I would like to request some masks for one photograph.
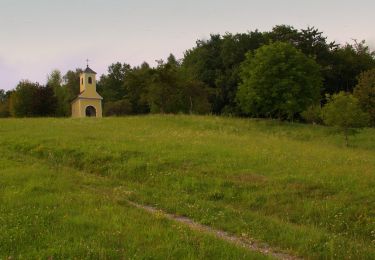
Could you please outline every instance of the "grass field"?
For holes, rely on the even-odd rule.
[[[187,116],[147,116],[139,117],[74,120],[70,119],[0,119],[0,259],[8,257],[101,258],[207,258],[248,259],[265,257],[230,244],[130,206],[126,201],[130,200],[145,205],[150,205],[167,212],[186,216],[200,223],[249,239],[253,238],[295,255],[313,259],[373,259],[375,255],[375,129],[367,129],[351,139],[351,147],[346,148],[342,136],[325,127],[230,118]]]

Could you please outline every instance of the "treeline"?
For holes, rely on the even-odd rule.
[[[274,27],[270,32],[251,31],[247,33],[237,34],[213,35],[207,40],[198,40],[195,47],[186,51],[183,60],[178,60],[172,55],[165,61],[159,60],[156,67],[151,67],[146,63],[136,67],[132,67],[125,63],[115,63],[109,66],[107,74],[101,76],[97,83],[98,91],[104,98],[104,111],[106,115],[144,114],[151,113],[173,113],[218,114],[276,118],[292,120],[301,119],[313,110],[331,100],[325,96],[336,94],[340,92],[353,93],[356,86],[362,86],[362,91],[356,91],[359,104],[364,111],[370,114],[374,111],[374,88],[370,74],[375,67],[375,56],[364,41],[355,41],[351,44],[339,45],[334,42],[329,42],[322,32],[312,26],[306,29],[298,30],[290,26],[283,25]],[[12,91],[5,93],[0,91],[0,116],[70,116],[70,100],[78,94],[80,70],[70,71],[63,76],[57,71],[50,73],[46,86],[28,82],[22,82]],[[359,84],[359,76],[366,71],[365,79]]]
[[[79,83],[81,68],[74,71],[68,71],[63,77],[60,71],[56,70],[49,74],[46,85],[42,85],[25,80],[19,82],[15,89],[5,92],[4,90],[0,90],[0,117],[42,117],[46,116],[51,117],[67,117],[71,115],[71,108],[70,104],[71,100],[79,94]]]

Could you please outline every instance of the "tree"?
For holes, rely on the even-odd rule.
[[[53,88],[57,88],[61,87],[63,81],[61,73],[59,70],[53,70],[47,77],[47,84]]]
[[[38,88],[41,86],[37,83],[32,83],[29,81],[21,81],[17,86],[15,90],[12,94],[10,100],[10,112],[13,117],[28,117],[37,115],[37,106],[35,98],[37,97],[38,93]]]
[[[2,89],[0,89],[0,118],[7,117],[11,116],[10,115],[9,106],[9,97],[11,92],[10,91],[6,92]]]
[[[204,83],[211,89],[210,101],[213,113],[218,114],[225,113],[240,114],[236,100],[239,85],[241,81],[240,74],[240,65],[245,59],[245,54],[249,52],[254,52],[263,45],[279,42],[289,43],[320,65],[320,71],[322,78],[321,98],[327,93],[333,94],[343,90],[352,91],[357,83],[357,76],[362,72],[375,67],[374,53],[370,51],[365,42],[354,41],[354,43],[341,46],[333,42],[328,41],[326,36],[315,27],[309,27],[299,30],[287,25],[278,25],[268,32],[260,32],[256,30],[247,33],[239,34],[212,35],[208,40],[198,40],[195,47],[186,51],[182,65],[185,70],[189,72],[190,77]]]
[[[201,114],[209,112],[211,107],[208,100],[210,91],[207,86],[202,82],[191,77],[181,65],[179,61],[171,54],[166,63],[161,60],[156,69],[154,69],[147,94],[149,107],[153,113],[197,113]]]
[[[353,45],[347,44],[337,49],[332,52],[332,63],[331,68],[329,74],[326,78],[326,84],[325,88],[326,92],[331,94],[341,92],[339,91],[352,92],[354,88],[358,82],[358,76],[363,72],[375,68],[375,53],[371,52],[369,48],[364,41],[359,42],[355,41]]]
[[[47,116],[55,116],[56,114],[57,103],[57,99],[56,99],[53,87],[47,85],[45,86],[41,86],[38,88],[37,95],[35,98],[36,108],[35,115],[44,117]]]
[[[61,71],[55,70],[48,76],[47,80],[47,84],[53,88],[57,104],[56,109],[56,116],[64,116],[66,117],[71,115],[71,101],[79,94],[80,90],[80,74],[82,73],[82,69],[79,68],[74,71],[70,70],[61,78]]]
[[[180,111],[191,114],[206,114],[211,112],[211,106],[209,102],[209,96],[211,95],[210,90],[203,82],[192,79],[184,79],[180,80],[180,96],[179,100],[181,101],[181,107]]]
[[[287,118],[292,120],[296,114],[300,113],[310,106],[319,102],[322,83],[319,65],[312,59],[308,57],[288,43],[278,42],[259,48],[254,54],[250,52],[241,67],[241,76],[242,82],[239,87],[237,95],[239,105],[246,114],[254,116],[280,118],[278,119]]]
[[[73,97],[72,96],[69,92],[69,89],[64,85],[63,84],[63,79],[60,71],[58,70],[54,70],[48,75],[47,80],[47,85],[49,86],[53,89],[54,93],[54,99],[56,102],[56,116],[61,117],[65,116],[69,116],[71,113],[70,102]]]
[[[354,90],[354,95],[358,100],[361,107],[364,111],[368,112],[371,118],[371,121],[372,125],[375,125],[375,69],[374,69],[361,73],[358,79],[358,83]]]
[[[149,113],[150,110],[147,99],[147,93],[154,71],[147,63],[143,63],[140,67],[135,67],[130,70],[126,73],[123,85],[125,92],[125,96],[127,100],[131,103],[131,109],[132,113],[137,114],[142,114]]]
[[[273,28],[271,32],[266,32],[265,34],[270,43],[280,41],[289,43],[301,51],[307,56],[315,60],[321,67],[321,71],[323,82],[322,94],[324,95],[326,89],[330,90],[332,86],[336,84],[338,76],[333,73],[336,69],[337,65],[333,56],[339,45],[334,42],[328,42],[326,38],[321,31],[314,27],[308,27],[305,29],[298,30],[291,26],[285,25],[278,25]]]
[[[130,71],[131,67],[127,63],[122,64],[119,62],[112,64],[108,67],[108,74],[101,77],[97,85],[98,92],[101,94],[104,99],[104,102],[115,101],[119,100],[124,99],[125,95],[126,95],[124,85],[126,74]]]
[[[54,92],[51,86],[42,86],[38,83],[34,83],[27,81],[21,81],[16,88],[12,93],[10,99],[10,111],[12,116],[17,117],[25,117],[46,116],[50,116],[55,115],[56,103],[54,96]]]
[[[158,61],[158,65],[154,72],[148,91],[148,101],[150,108],[151,112],[156,113],[171,113],[178,112],[179,108],[179,104],[180,100],[178,98],[179,89],[178,80],[178,76],[177,72],[179,65],[174,56],[171,54],[166,64],[163,60]]]
[[[369,120],[369,116],[360,109],[359,102],[352,94],[341,92],[332,96],[328,96],[328,103],[324,106],[322,110],[322,114],[323,120],[326,125],[336,127],[344,134],[345,138],[346,146],[350,145],[348,139],[349,134],[354,134],[358,132],[356,130],[367,126]]]
[[[296,47],[298,46],[301,40],[301,35],[299,31],[292,26],[286,25],[277,25],[272,28],[272,31],[264,33],[268,41],[268,43],[280,42],[284,42],[289,43]]]
[[[210,40],[199,40],[194,48],[186,52],[182,65],[185,71],[189,73],[189,78],[204,83],[204,85],[210,88],[210,102],[212,106],[212,113],[219,114],[225,111],[233,112],[237,111],[235,99],[238,85],[240,80],[239,71],[239,66],[245,59],[245,54],[250,51],[254,51],[262,45],[266,43],[266,40],[262,33],[258,31],[234,35],[228,33],[223,36],[219,35],[211,35]]]
[[[74,71],[70,70],[63,76],[63,86],[68,89],[67,90],[71,99],[75,98],[80,92],[80,75],[83,71],[79,68]]]
[[[302,51],[306,55],[314,58],[321,65],[323,69],[331,64],[330,62],[331,56],[331,51],[335,50],[340,46],[334,42],[328,42],[326,38],[321,31],[314,27],[307,27],[307,29],[301,29],[299,35],[299,40],[296,47]]]

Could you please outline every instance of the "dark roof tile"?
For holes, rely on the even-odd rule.
[[[87,66],[87,68],[83,71],[84,73],[97,74],[97,73]]]

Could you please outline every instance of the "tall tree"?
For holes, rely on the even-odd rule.
[[[336,85],[337,77],[334,73],[337,65],[335,62],[334,53],[338,49],[339,45],[334,42],[328,42],[327,37],[325,37],[321,31],[314,27],[309,27],[305,29],[298,30],[291,26],[285,25],[278,25],[273,28],[271,32],[264,33],[271,43],[278,41],[286,42],[291,44],[295,47],[300,50],[306,55],[313,59],[320,65],[323,81],[322,96],[327,91],[331,92],[333,85]]]
[[[289,43],[278,42],[259,48],[254,54],[248,53],[247,58],[241,67],[242,71],[241,75],[242,81],[238,93],[238,100],[241,107],[245,113],[255,116],[285,118],[293,119],[295,115],[303,111],[309,106],[319,102],[321,83],[320,67],[314,60],[308,57]]]
[[[301,40],[301,35],[299,31],[293,27],[288,25],[277,25],[273,27],[272,31],[268,32],[265,32],[264,35],[267,39],[269,44],[270,43],[279,42],[284,42],[289,43],[296,47],[298,46]]]
[[[162,60],[158,61],[158,65],[151,80],[148,93],[148,102],[152,113],[170,113],[177,112],[179,100],[178,99],[178,79],[177,72],[179,64],[171,53],[166,63]]]
[[[48,75],[47,80],[47,85],[53,89],[56,103],[56,116],[61,117],[66,116],[70,116],[71,112],[71,108],[70,102],[73,97],[70,93],[69,89],[64,85],[63,84],[63,78],[61,72],[58,70],[54,70]]]
[[[154,71],[147,63],[143,63],[140,67],[135,67],[128,71],[125,77],[124,84],[125,97],[131,104],[132,109],[132,113],[139,114],[149,113],[150,109],[148,104],[147,97],[148,88],[151,82],[153,75]]]
[[[47,77],[47,81],[48,85],[52,87],[53,88],[57,88],[61,87],[63,81],[61,72],[58,70],[53,70]]]
[[[56,114],[56,110],[58,103],[57,104],[57,99],[55,96],[55,92],[52,86],[47,85],[45,86],[38,86],[37,92],[35,97],[33,97],[34,99],[35,108],[34,115],[37,116],[43,116],[41,117],[50,116],[55,116]]]
[[[79,93],[80,91],[80,75],[83,71],[79,68],[74,71],[70,70],[63,76],[63,85],[68,91],[71,98],[75,98]]]
[[[209,101],[209,98],[212,93],[205,83],[194,79],[183,78],[183,79],[179,81],[180,91],[179,99],[181,103],[180,109],[181,110],[177,112],[183,112],[193,114],[206,114],[211,112],[211,105]]]
[[[111,64],[108,68],[108,75],[102,75],[97,85],[98,91],[104,98],[104,102],[113,101],[124,99],[126,93],[124,88],[124,84],[126,75],[131,69],[130,65],[126,64],[127,63],[122,64],[118,62]]]
[[[181,63],[171,54],[166,63],[164,61],[160,60],[157,67],[153,72],[152,78],[148,90],[148,102],[151,112],[162,113],[177,113],[181,112],[186,113],[208,113],[210,110],[210,104],[208,100],[209,95],[209,91],[206,85],[202,82],[190,77],[190,75],[181,67]]]
[[[327,81],[325,88],[327,93],[337,93],[343,91],[352,92],[354,88],[358,82],[358,76],[363,72],[375,68],[375,53],[371,52],[369,48],[364,41],[360,42],[355,41],[354,45],[348,44],[339,48],[332,53],[332,58],[333,64],[329,75]]]
[[[245,54],[249,51],[254,51],[266,42],[266,38],[259,31],[255,31],[244,34],[227,34],[223,36],[217,35],[211,35],[210,39],[206,41],[201,40],[197,41],[196,47],[186,52],[184,57],[183,66],[193,79],[203,83],[210,88],[212,94],[210,100],[212,107],[212,112],[218,114],[224,112],[236,112],[235,96],[237,91],[237,87],[240,79],[239,74],[239,66],[241,62],[245,60]]]

